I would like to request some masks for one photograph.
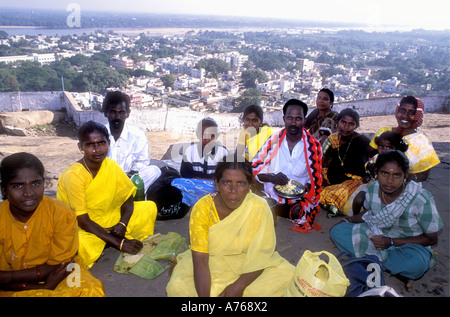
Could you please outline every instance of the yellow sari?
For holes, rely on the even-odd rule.
[[[272,214],[265,200],[253,194],[249,193],[240,207],[235,210],[224,219],[220,221],[211,195],[206,196],[199,200],[192,210],[190,222],[191,249],[178,256],[176,265],[166,289],[168,296],[178,297],[197,296],[193,273],[192,250],[200,252],[209,253],[209,265],[211,277],[211,297],[217,296],[229,285],[238,279],[240,275],[264,269],[263,273],[245,289],[243,296],[283,296],[293,277],[295,268],[275,251],[276,239]]]
[[[45,196],[30,219],[25,223],[15,220],[11,213],[8,200],[0,204],[0,271],[14,271],[31,268],[44,264],[56,265],[62,262],[69,262],[75,257],[76,263],[80,264],[79,258],[75,256],[78,246],[77,222],[74,213],[62,203],[55,199]],[[0,291],[0,297],[53,297],[105,296],[104,289],[101,282],[92,276],[90,272],[79,264],[73,273],[66,278],[53,290],[36,289],[15,292],[11,291]]]
[[[238,145],[244,148],[244,157],[250,162],[264,144],[269,137],[273,134],[272,128],[266,125],[259,127],[259,133],[250,138],[250,132],[247,132],[245,128],[242,128],[238,138]]]
[[[121,206],[131,195],[135,196],[136,188],[117,163],[106,157],[94,179],[81,163],[75,163],[68,167],[60,176],[58,182],[57,198],[66,204],[75,212],[77,216],[88,213],[90,219],[104,228],[112,227],[119,222],[121,214]],[[125,238],[142,240],[153,234],[157,211],[155,203],[151,201],[134,202],[134,210],[127,227]],[[78,254],[86,267],[90,268],[100,256],[105,246],[105,242],[96,236],[79,228],[79,247]]]

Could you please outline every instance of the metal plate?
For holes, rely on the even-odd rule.
[[[297,199],[301,197],[305,194],[305,187],[301,184],[298,182],[293,180],[289,180],[289,182],[285,185],[275,185],[274,188],[275,193],[281,197],[289,199]]]

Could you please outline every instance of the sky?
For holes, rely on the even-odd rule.
[[[37,8],[46,8],[66,11],[68,5],[72,3],[78,4],[82,15],[83,10],[90,11],[100,11],[137,12],[208,15],[241,16],[283,18],[316,21],[345,22],[360,23],[368,27],[379,27],[395,25],[437,30],[450,29],[450,25],[448,17],[450,2],[446,0],[323,0],[316,1],[312,0],[37,0],[22,0],[16,1],[0,0],[0,9],[8,7]]]

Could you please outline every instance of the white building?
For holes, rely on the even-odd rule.
[[[0,63],[2,63],[2,62],[7,64],[16,62],[27,61],[34,61],[34,58],[31,56],[24,55],[20,55],[18,56],[1,56],[0,59]]]
[[[302,72],[306,72],[311,71],[314,67],[314,61],[311,61],[307,59],[298,59],[298,63]]]
[[[38,62],[42,65],[50,64],[51,63],[56,61],[56,58],[54,53],[43,54],[39,54],[33,53],[35,54],[32,54],[33,59]]]
[[[400,80],[397,79],[397,77],[393,77],[390,79],[385,81],[382,86],[382,91],[386,93],[395,93],[397,89],[397,87],[400,83]]]

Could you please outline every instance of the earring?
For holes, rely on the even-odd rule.
[[[81,150],[81,152],[80,150],[81,154],[83,154],[84,156],[85,152],[86,151]]]

